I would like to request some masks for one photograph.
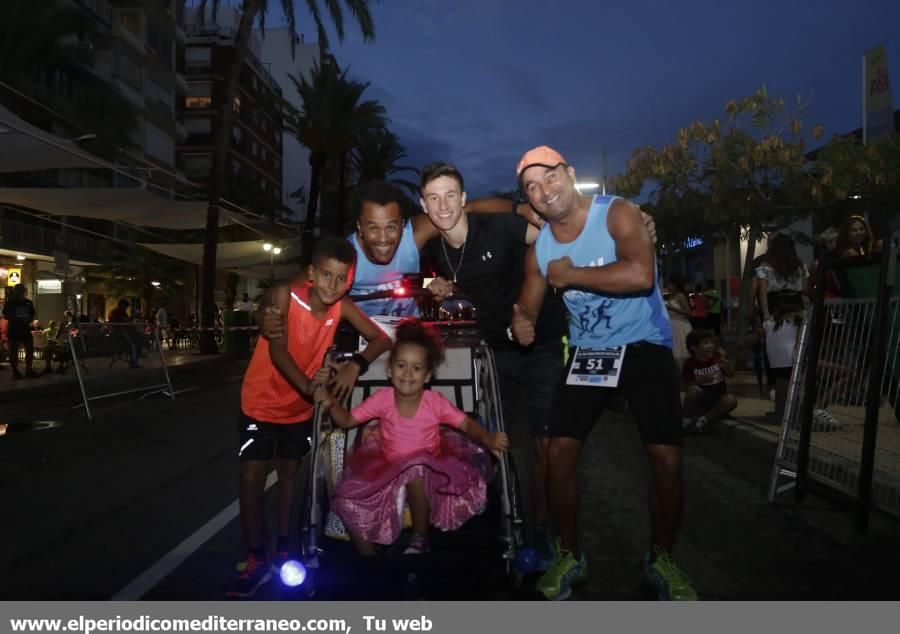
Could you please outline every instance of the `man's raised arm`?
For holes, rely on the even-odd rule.
[[[618,295],[644,292],[653,288],[655,281],[655,254],[650,236],[642,218],[639,207],[621,198],[613,202],[609,209],[607,220],[608,229],[616,245],[617,262],[597,267],[575,267],[568,256],[549,262],[547,278],[550,284],[556,288],[576,287]]]

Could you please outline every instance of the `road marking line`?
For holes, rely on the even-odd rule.
[[[236,517],[239,515],[239,500],[235,500],[194,533],[185,539],[153,565],[128,584],[110,599],[114,601],[133,601],[141,599],[144,595],[178,567],[192,554]],[[277,473],[273,470],[267,477],[265,487],[266,491],[277,482]]]

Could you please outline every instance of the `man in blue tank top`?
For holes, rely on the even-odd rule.
[[[578,491],[577,463],[587,435],[617,389],[624,393],[637,424],[651,470],[650,491],[651,544],[643,565],[644,580],[665,600],[696,600],[696,595],[687,577],[677,568],[669,554],[674,543],[682,509],[683,489],[681,458],[681,403],[673,355],[671,326],[657,283],[655,256],[652,243],[637,206],[616,196],[582,196],[575,187],[575,171],[558,152],[543,145],[524,154],[515,171],[530,204],[548,221],[525,258],[525,281],[512,317],[511,332],[523,346],[533,343],[537,316],[548,284],[562,294],[569,312],[570,356],[555,402],[556,420],[551,424],[548,454],[548,499],[560,542],[556,563],[538,580],[537,588],[549,599],[567,598],[575,585],[587,579],[587,560],[578,543],[577,511]]]

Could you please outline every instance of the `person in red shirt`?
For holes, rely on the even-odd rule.
[[[703,329],[696,329],[687,335],[686,345],[692,357],[685,361],[682,370],[682,382],[685,392],[683,407],[683,429],[687,432],[702,433],[709,422],[726,415],[737,407],[737,398],[728,392],[725,379],[735,375],[734,365],[726,358],[724,350],[717,348],[714,332]]]
[[[704,294],[703,285],[698,283],[694,287],[695,292],[690,296],[691,308],[691,319],[692,327],[696,329],[703,329],[707,328],[708,322],[708,299]]]
[[[226,595],[233,597],[250,598],[290,556],[288,539],[291,507],[300,461],[309,449],[314,411],[313,394],[316,385],[327,384],[339,398],[345,398],[368,365],[391,347],[390,339],[380,328],[366,317],[346,295],[352,281],[357,253],[347,241],[337,238],[321,238],[316,245],[308,271],[295,276],[288,284],[275,289],[273,302],[284,316],[283,336],[259,340],[242,382],[240,414],[238,418],[240,475],[240,516],[249,553],[244,567]],[[270,460],[274,460],[278,481],[278,540],[271,566],[263,537],[265,484]],[[333,360],[324,366],[326,353],[332,345],[339,322],[345,318],[368,342],[367,348],[339,367]]]

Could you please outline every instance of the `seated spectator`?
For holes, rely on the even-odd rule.
[[[118,303],[116,308],[114,309],[108,314],[107,321],[111,323],[130,323],[131,319],[128,314],[128,308],[131,304],[125,299],[121,299]]]
[[[703,329],[695,329],[687,335],[687,347],[691,355],[684,364],[682,370],[682,381],[685,391],[683,407],[683,428],[685,432],[702,433],[709,422],[728,414],[736,408],[737,400],[735,396],[728,393],[725,377],[734,377],[735,373],[733,365],[726,357],[724,350],[718,348],[713,332]]]
[[[52,371],[52,362],[56,361],[58,365],[56,371],[61,374],[65,372],[72,358],[68,343],[69,328],[64,326],[57,329],[56,336],[50,338],[48,334],[48,340],[44,349],[44,353],[46,362],[44,373],[48,373]]]
[[[248,293],[243,293],[241,299],[234,304],[234,310],[239,311],[253,311],[253,304],[250,300]]]
[[[54,320],[50,320],[48,327],[44,330],[44,334],[50,339],[56,339],[59,329],[58,323]]]

